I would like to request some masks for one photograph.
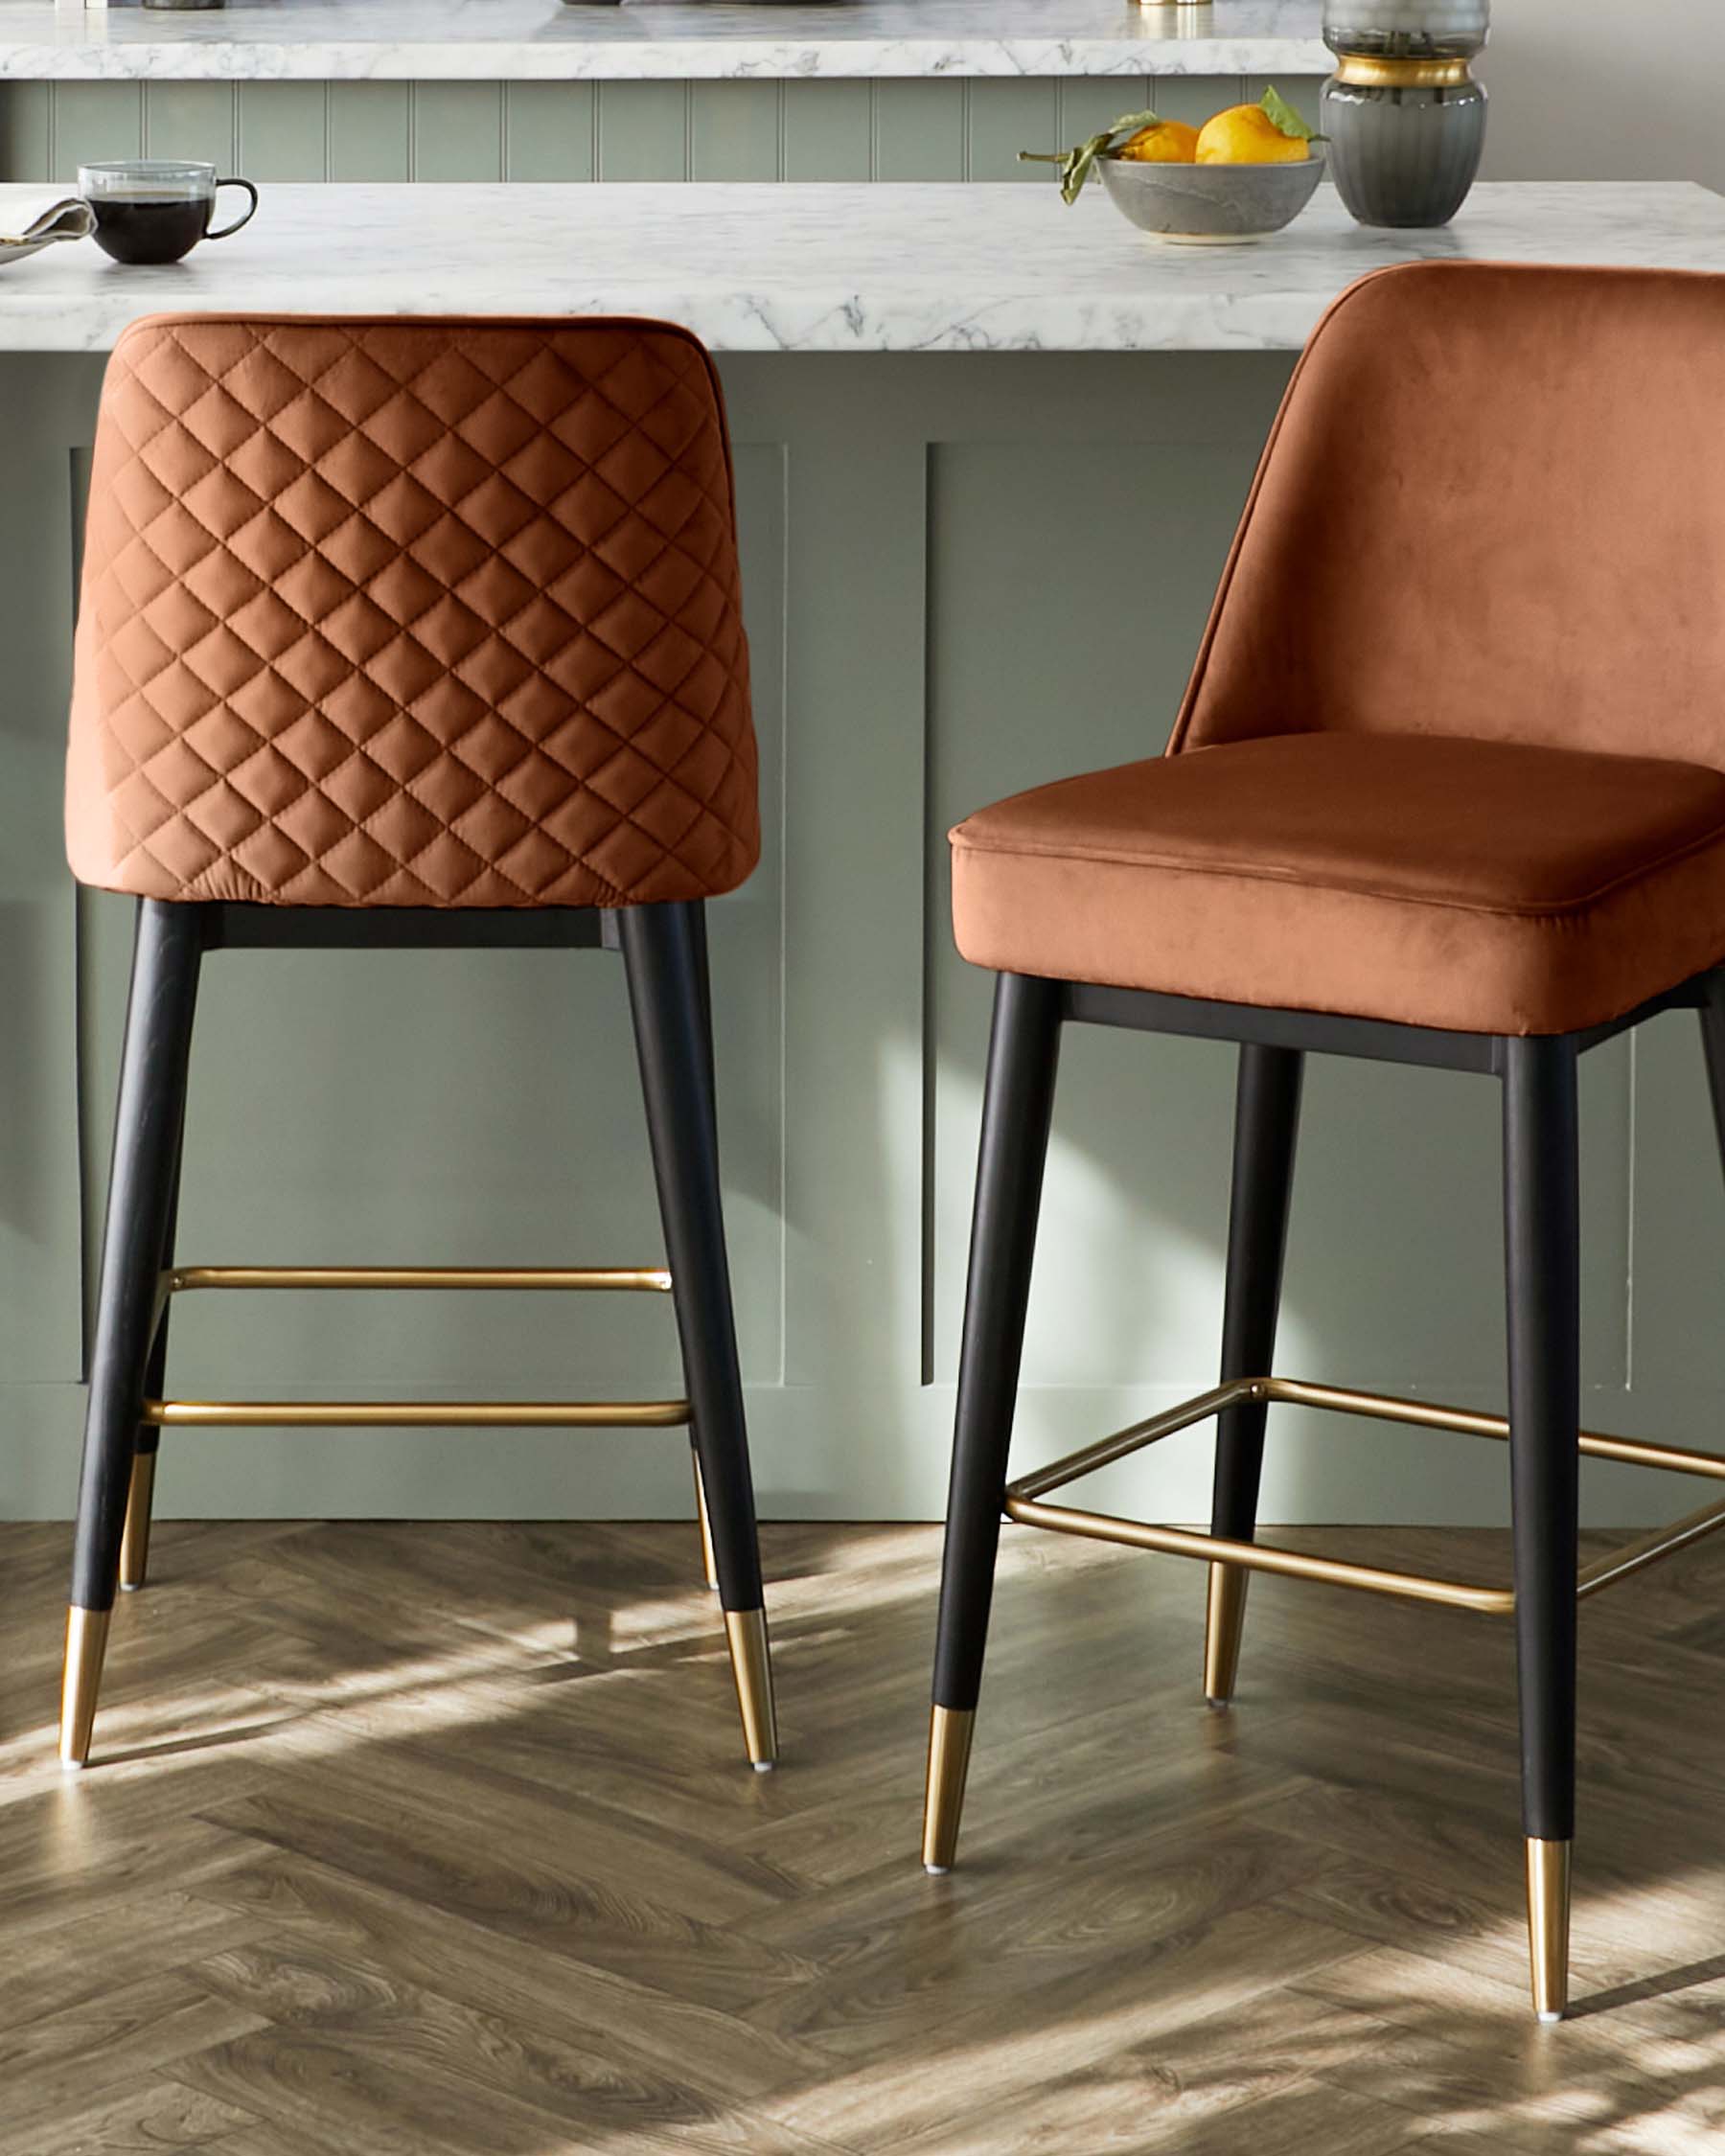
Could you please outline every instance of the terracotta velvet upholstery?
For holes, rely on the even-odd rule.
[[[68,766],[68,857],[81,882],[148,897],[318,906],[518,906],[696,901],[739,884],[759,857],[756,772],[726,432],[713,364],[692,335],[662,323],[160,315],[132,326],[116,346],[104,381],[92,471]]]
[[[1166,757],[1039,789],[971,816],[954,832],[954,907],[958,949],[975,963],[1000,970],[1492,1033],[1564,1032],[1605,1021],[1725,956],[1725,276],[1437,264],[1401,266],[1357,283],[1330,310],[1295,372],[1244,516]]]

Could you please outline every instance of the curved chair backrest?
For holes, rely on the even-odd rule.
[[[338,906],[620,905],[702,898],[740,883],[759,857],[758,802],[728,444],[714,366],[698,340],[673,325],[629,320],[322,319],[163,314],[133,325],[117,345],[103,388],[88,514],[68,772],[68,855],[81,881],[150,897]]]
[[[1394,267],[1358,282],[1329,310],[1298,366],[1258,472],[1171,745],[1174,750],[1271,733],[1307,730],[1449,734],[1725,764],[1725,275],[1434,263]]]

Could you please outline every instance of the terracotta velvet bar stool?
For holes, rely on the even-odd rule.
[[[182,315],[145,319],[117,344],[102,391],[87,526],[66,792],[69,860],[80,881],[139,900],[78,1515],[62,1707],[62,1758],[86,1761],[115,1588],[143,1585],[158,1431],[176,1425],[690,1426],[709,1574],[722,1601],[749,1760],[764,1770],[777,1748],[762,1585],[719,1183],[703,903],[745,881],[759,857],[757,785],[728,438],[711,358],[679,328],[634,320],[392,320]],[[178,1266],[172,1251],[195,999],[204,953],[278,947],[611,949],[623,957],[669,1266],[512,1268]],[[192,1402],[164,1397],[168,1299],[180,1289],[273,1288],[668,1291],[675,1306],[687,1398],[627,1402]]]
[[[1565,2011],[1575,1792],[1576,1601],[1725,1521],[1720,1503],[1578,1570],[1577,1461],[1588,1454],[1720,1478],[1715,1456],[1579,1431],[1576,1071],[1579,1053],[1673,1006],[1698,1010],[1715,1119],[1725,1132],[1725,277],[1438,264],[1393,268],[1356,284],[1329,311],[1297,368],[1257,474],[1166,756],[1042,787],[973,814],[953,833],[954,936],[964,958],[996,974],[934,1678],[923,1861],[934,1872],[954,1863],[1001,1518],[1208,1562],[1205,1692],[1219,1707],[1232,1694],[1248,1579],[1255,1568],[1514,1617],[1533,1996],[1542,2020]],[[1239,1044],[1220,1385],[1202,1396],[1009,1483],[1007,1457],[1062,1027],[1074,1022],[1205,1037]],[[1272,1373],[1304,1054],[1312,1050],[1481,1073],[1501,1084],[1508,1335],[1507,1418],[1294,1381]],[[1268,1406],[1293,1403],[1508,1440],[1514,1591],[1321,1559],[1255,1540],[1255,1515]],[[1211,1415],[1218,1431],[1210,1533],[1153,1525],[1046,1502],[1072,1479]]]

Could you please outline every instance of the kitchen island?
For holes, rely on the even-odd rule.
[[[0,180],[69,178],[79,159],[144,154],[207,157],[259,180],[1019,180],[1018,149],[1054,149],[1147,104],[1188,120],[1257,92],[1266,76],[1310,102],[1330,61],[1319,36],[1321,0],[1221,0],[1203,8],[1138,9],[1126,0],[828,0],[822,5],[725,5],[707,0],[632,0],[620,7],[542,0],[236,0],[218,11],[58,10],[47,0],[0,0]]]
[[[41,0],[0,0],[0,76],[62,80],[572,80],[1125,76],[1328,71],[1316,0],[1215,0],[1213,5],[1141,9],[1125,0],[826,0],[816,5],[736,5],[718,0],[629,0],[621,7],[543,0],[228,0],[221,10],[178,14],[125,6],[94,10],[43,7]]]
[[[81,242],[0,272],[0,377],[7,425],[0,958],[11,993],[0,1193],[0,1404],[7,1417],[6,1509],[50,1515],[68,1509],[130,909],[70,886],[58,820],[80,498],[104,353],[130,318],[157,309],[669,312],[719,349],[733,425],[768,838],[759,873],[714,912],[723,1152],[763,1511],[872,1518],[937,1512],[943,1487],[989,987],[951,955],[943,833],[965,809],[1022,785],[1161,748],[1263,435],[1296,352],[1326,302],[1358,273],[1413,253],[1725,269],[1725,202],[1698,188],[1482,187],[1450,230],[1410,238],[1354,228],[1324,194],[1288,234],[1255,248],[1157,250],[1092,195],[1066,213],[1050,191],[875,187],[268,188],[255,225],[170,271],[118,269]],[[181,1253],[187,1262],[637,1263],[658,1250],[619,975],[605,953],[278,953],[205,975]],[[1059,1450],[1208,1383],[1217,1333],[1232,1075],[1225,1049],[1090,1035],[1070,1045],[1021,1415],[1027,1446]],[[1396,1389],[1492,1401],[1499,1388],[1489,1093],[1461,1079],[1322,1066],[1313,1071],[1285,1319],[1288,1366]],[[190,1297],[174,1332],[175,1388],[195,1395],[654,1394],[676,1366],[667,1312],[577,1306],[548,1319],[543,1297]],[[1690,1030],[1665,1021],[1588,1060],[1587,1382],[1618,1429],[1690,1430],[1719,1399],[1714,1273],[1683,1233],[1707,1112]],[[655,1514],[687,1508],[677,1449],[600,1433],[173,1433],[163,1451],[163,1513]],[[1274,1454],[1268,1517],[1491,1517],[1503,1466],[1489,1448],[1409,1448],[1350,1430]],[[1109,1499],[1183,1519],[1205,1509],[1208,1457],[1201,1432],[1119,1473]],[[0,189],[0,229],[17,229],[43,191]],[[1635,1381],[1624,1286],[1636,1250]]]

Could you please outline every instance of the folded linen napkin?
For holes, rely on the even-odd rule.
[[[88,236],[93,227],[93,217],[88,204],[79,197],[67,197],[52,205],[35,218],[20,235],[0,235],[0,248],[34,247],[57,241],[80,239]]]

